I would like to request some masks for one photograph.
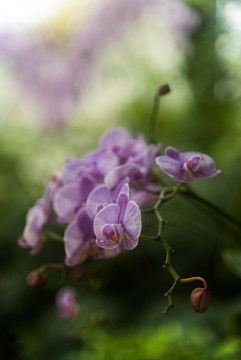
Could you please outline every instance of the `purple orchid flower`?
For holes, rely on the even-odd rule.
[[[185,183],[189,183],[197,179],[204,179],[213,177],[220,173],[220,170],[216,170],[214,160],[210,157],[208,155],[196,152],[187,152],[181,153],[176,149],[172,147],[168,147],[166,150],[166,155],[160,156],[156,158],[156,162],[162,170],[175,180],[179,182]]]
[[[73,289],[69,287],[65,287],[60,290],[59,291],[56,296],[56,301],[57,309],[58,313],[61,317],[69,319],[73,319],[77,317],[79,313],[80,308],[78,302],[77,295],[74,289]]]
[[[109,204],[118,202],[117,201],[118,197],[120,193],[125,193],[129,199],[130,192],[129,187],[129,180],[130,179],[126,178],[120,182],[116,188],[115,191],[111,191],[106,185],[102,184],[93,189],[91,193],[90,193],[86,202],[86,208],[87,212],[91,219],[95,220],[94,219],[97,213],[103,208]]]
[[[93,259],[113,257],[120,253],[120,249],[104,249],[99,247],[96,243],[96,237],[93,230],[93,221],[88,215],[85,209],[81,209],[78,213],[74,221],[71,222],[66,229],[64,236],[64,240],[66,257],[65,261],[67,266],[74,266],[79,264],[86,260],[88,257]]]
[[[45,214],[48,222],[52,219],[54,213],[53,206],[53,202],[54,196],[57,190],[62,184],[62,182],[60,178],[60,174],[55,173],[50,181],[48,181],[46,185],[46,189],[43,200],[43,205],[45,210]]]
[[[58,174],[55,174],[52,179],[52,180],[48,182],[46,186],[46,190],[44,195],[28,212],[26,218],[26,224],[22,236],[17,243],[22,247],[32,247],[31,255],[37,254],[40,250],[43,244],[44,238],[42,231],[44,225],[51,221],[54,214],[53,205],[53,198],[56,191],[61,185],[61,182]]]
[[[114,249],[123,244],[126,249],[130,250],[136,247],[138,243],[141,230],[141,214],[139,206],[133,201],[129,200],[129,196],[124,192],[120,192],[116,200],[116,203],[112,203],[107,205],[98,211],[94,219],[94,232],[97,238],[96,241],[98,246],[107,249]]]
[[[103,136],[100,142],[100,146],[111,151],[117,155],[119,159],[119,165],[112,167],[105,177],[105,184],[111,189],[115,188],[119,182],[121,180],[127,177],[143,185],[146,185],[154,163],[155,158],[159,149],[159,145],[152,145],[148,146],[142,136],[138,136],[135,138],[131,138],[129,133],[125,130],[120,128],[118,129],[114,129]]]
[[[81,177],[78,181],[65,184],[56,191],[54,197],[53,206],[54,204],[54,209],[58,217],[58,222],[68,223],[72,221],[75,215],[87,199],[88,195],[94,187],[95,183],[94,179],[90,176],[86,175]]]
[[[44,237],[42,233],[42,227],[46,224],[47,220],[44,205],[44,199],[40,199],[36,204],[36,205],[29,209],[26,218],[26,224],[23,233],[22,237],[18,240],[18,244],[22,247],[28,247],[32,248],[31,253],[33,255],[38,253],[42,247],[43,241],[44,241]]]

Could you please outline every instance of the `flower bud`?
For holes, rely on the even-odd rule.
[[[198,312],[202,313],[206,311],[208,309],[210,302],[211,298],[210,291],[206,287],[204,288],[198,288],[194,289],[190,295],[190,297],[191,303],[195,311]]]
[[[158,87],[157,93],[160,97],[161,96],[168,94],[171,90],[168,84],[166,83],[164,84],[163,84]]]
[[[33,270],[35,271],[30,272],[28,276],[27,277],[26,281],[29,286],[34,287],[39,287],[43,286],[46,282],[47,279],[45,274],[42,272],[38,270]]]

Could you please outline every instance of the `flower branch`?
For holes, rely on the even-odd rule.
[[[42,231],[44,232],[42,233],[48,237],[60,242],[63,242],[63,237],[49,230],[45,229]]]

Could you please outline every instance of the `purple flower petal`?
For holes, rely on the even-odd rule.
[[[104,135],[100,141],[100,147],[111,151],[119,157],[120,163],[123,163],[128,157],[133,146],[133,140],[130,135],[125,129],[119,128],[108,132],[108,133]]]
[[[66,159],[63,169],[61,173],[61,179],[63,183],[64,184],[74,182],[78,177],[78,175],[81,169],[86,168],[86,167],[83,163],[82,159],[77,159],[73,157],[70,157]]]
[[[97,174],[101,174],[100,175],[103,179],[105,175],[115,167],[120,164],[119,163],[117,156],[114,154],[106,152],[102,152],[101,156],[99,156],[96,160],[96,165]]]
[[[111,189],[113,189],[119,182],[121,180],[126,177],[130,177],[132,179],[137,179],[137,178],[141,179],[144,177],[145,173],[143,167],[137,164],[133,163],[127,163],[116,167],[109,172],[109,173],[105,178],[105,184]]]
[[[179,181],[179,179],[180,179],[184,176],[185,172],[182,168],[182,164],[177,160],[165,155],[164,155],[156,158],[156,162],[162,170],[174,179]]]
[[[135,248],[138,244],[139,240],[139,237],[135,239],[130,237],[127,233],[125,233],[125,237],[123,242],[124,246],[127,250],[131,250]]]
[[[217,175],[222,171],[219,170],[214,170],[208,174],[197,174],[193,175],[194,178],[199,179],[204,179],[211,178]]]
[[[123,192],[121,193],[120,193],[118,197],[116,202],[119,206],[120,207],[120,211],[118,220],[121,224],[123,222],[124,216],[126,211],[127,205],[129,201],[129,197]]]
[[[146,146],[142,153],[135,158],[135,163],[139,164],[145,168],[145,174],[148,175],[150,173],[155,161],[155,158],[159,150],[160,146],[161,145],[149,145],[151,146]]]
[[[94,220],[94,232],[97,238],[96,242],[97,242],[98,246],[108,249],[117,247],[120,243],[123,237],[123,230],[119,222],[120,207],[116,204],[109,204],[104,208],[97,213]]]
[[[30,209],[29,210],[27,214],[26,220],[26,224],[24,229],[23,234],[21,239],[19,239],[18,244],[22,247],[31,247],[32,249],[31,253],[32,255],[37,254],[40,250],[42,246],[44,238],[43,237],[42,233],[42,229],[44,225],[47,221],[44,209],[43,203],[43,199],[40,199],[37,204]]]
[[[172,147],[167,147],[166,151],[165,152],[168,157],[170,157],[174,159],[178,159],[179,158],[180,152],[176,149]]]
[[[139,237],[140,236],[142,224],[141,223],[141,214],[139,206],[133,201],[129,201],[127,205],[126,210],[123,221],[123,225],[126,236],[125,240],[124,241],[124,246],[128,249],[132,249],[137,246]]]
[[[86,201],[89,194],[94,187],[94,183],[91,177],[87,176],[83,176],[79,181],[79,183],[74,183],[66,184],[57,190],[54,197],[54,209],[59,218],[59,222],[69,223],[73,218],[75,214],[85,201]]]
[[[82,195],[80,192],[79,185],[76,183],[71,183],[63,186],[59,189],[56,192],[54,198],[54,209],[59,218],[59,221],[67,223],[71,221],[77,210],[80,207],[81,203]]]
[[[53,200],[55,193],[57,190],[62,184],[61,180],[60,179],[60,174],[55,174],[53,177],[53,179],[47,183],[46,190],[44,196],[44,206],[46,217],[48,222],[50,221],[53,215]]]
[[[116,187],[113,196],[113,202],[116,203],[117,203],[117,199],[120,193],[125,193],[129,199],[130,194],[129,183],[129,178],[124,178],[123,180],[119,182],[119,183]]]
[[[110,149],[112,150],[116,145],[120,147],[124,147],[132,140],[128,131],[123,128],[116,128],[114,129],[109,131],[101,137],[101,138],[99,142],[101,148]]]
[[[69,266],[74,266],[83,262],[88,256],[90,244],[95,238],[93,230],[93,221],[89,217],[84,209],[81,209],[78,213],[75,220],[71,222],[65,230],[64,239],[66,258],[65,262]]]
[[[99,209],[98,207],[101,205],[105,206],[105,205],[110,203],[111,201],[110,194],[110,190],[104,185],[99,185],[90,193],[87,199],[86,205],[86,209],[89,216],[90,216],[93,220]]]
[[[66,256],[65,261],[66,265],[70,266],[74,266],[81,263],[87,258],[88,254],[88,242],[84,241],[86,240],[84,236],[83,232],[76,221],[74,221],[70,223],[66,229],[64,237],[65,246],[65,250]]]
[[[95,233],[97,237],[101,234],[102,227],[106,224],[113,224],[118,223],[118,220],[120,211],[120,207],[116,204],[110,204],[106,206],[106,207],[99,211],[95,217],[94,222],[94,233]]]

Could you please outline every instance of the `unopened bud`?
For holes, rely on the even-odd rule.
[[[208,308],[210,303],[211,297],[210,291],[209,291],[207,287],[203,287],[205,288],[198,288],[194,289],[190,295],[190,297],[191,303],[195,311],[198,312],[202,313],[206,311]]]
[[[33,270],[35,271],[30,272],[28,276],[27,277],[26,281],[29,286],[34,287],[39,287],[43,286],[46,282],[47,279],[45,274],[42,272],[38,270]]]
[[[164,84],[163,84],[158,87],[157,93],[160,97],[161,96],[168,94],[171,90],[168,84],[166,83]]]

